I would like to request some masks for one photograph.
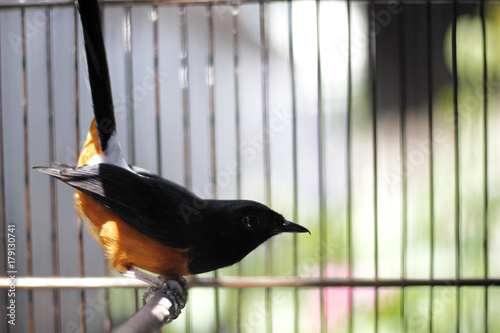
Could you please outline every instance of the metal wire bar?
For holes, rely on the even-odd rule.
[[[182,83],[183,105],[184,151],[184,167],[185,177],[184,181],[187,188],[191,188],[192,184],[191,175],[191,164],[190,131],[189,90],[188,63],[188,58],[189,54],[188,47],[188,31],[186,11],[186,7],[182,4],[179,9],[181,24],[181,46],[182,58],[181,62],[182,72]]]
[[[151,5],[170,4],[197,5],[206,5],[210,4],[219,5],[226,5],[232,1],[228,0],[129,0],[101,0],[102,3],[108,5],[117,5],[121,6],[135,4]],[[37,0],[3,0],[0,4],[0,8],[9,8],[30,7],[59,6],[74,6],[74,0],[47,0],[43,1]],[[483,0],[438,0],[432,2],[441,4],[451,3],[455,1],[459,3],[469,3],[476,4],[481,2]],[[350,0],[352,1],[362,3],[387,3],[389,0]],[[238,0],[239,4],[248,3],[261,3],[269,0]],[[416,4],[424,3],[428,0],[406,0],[406,2]],[[291,0],[275,0],[273,1],[282,2],[289,1]],[[295,1],[303,1],[301,0],[292,0]],[[337,1],[335,0],[327,0],[330,1]]]
[[[240,52],[239,47],[239,35],[238,18],[239,8],[238,4],[234,4],[232,12],[233,46],[233,62],[235,105],[235,121],[236,149],[235,153],[236,157],[236,195],[239,200],[242,196],[241,182],[242,184],[241,175],[241,152],[239,148],[241,144],[240,108],[240,101],[239,96],[240,92],[239,85],[239,56]],[[241,312],[243,298],[241,289],[239,289],[237,293],[237,333],[241,332],[242,313]],[[237,276],[242,277],[242,264],[238,262],[238,271]]]
[[[106,332],[111,332],[112,321],[111,314],[111,310],[110,295],[109,290],[105,290],[105,323],[104,323]],[[131,16],[129,19],[127,24],[126,8],[124,8],[125,12],[125,35],[126,53],[129,48],[131,51],[131,30],[130,26],[131,20]],[[132,76],[128,77],[128,74],[132,75],[132,70],[127,61],[127,52],[126,54],[125,67],[126,79],[127,83],[132,80]],[[101,23],[102,32],[104,38],[106,25],[104,23],[104,7],[103,3],[100,3]],[[110,277],[111,273],[110,267],[107,264],[104,269],[105,271],[105,276]],[[132,100],[127,100],[128,104],[127,108],[127,112],[130,117],[131,111],[130,105],[134,105]],[[86,321],[84,319],[86,315],[86,307],[84,307],[82,311],[83,315],[82,321]],[[135,151],[131,150],[132,149],[129,144],[129,151],[130,155]],[[132,123],[128,122],[126,127],[130,128],[131,124]],[[129,136],[129,143],[131,142],[131,138]],[[130,59],[130,64],[132,63],[132,59]],[[84,326],[85,331],[88,329]],[[79,146],[76,150],[79,151]],[[128,86],[125,87],[128,89]]]
[[[351,228],[352,220],[352,101],[352,85],[351,36],[351,1],[347,0],[347,8],[348,52],[347,83],[347,99],[346,122],[346,198],[346,246],[348,265],[347,279],[352,278],[352,269],[353,265],[352,254],[352,232]],[[353,291],[350,287],[348,302],[349,309],[348,332],[353,332]]]
[[[377,135],[377,119],[378,115],[377,100],[377,81],[376,58],[376,46],[375,19],[376,15],[374,2],[369,5],[368,15],[369,31],[369,63],[370,79],[371,105],[372,127],[373,171],[373,201],[374,235],[374,261],[375,265],[374,269],[375,279],[378,279],[378,178]],[[379,291],[376,287],[375,292],[374,306],[375,310],[374,331],[378,333],[379,301]]]
[[[264,149],[263,154],[264,167],[265,197],[264,202],[271,207],[271,195],[270,168],[271,170],[270,155],[269,128],[269,98],[268,94],[269,90],[269,49],[267,35],[267,20],[268,18],[267,1],[262,1],[259,6],[259,23],[261,64],[262,68],[261,72],[262,90],[262,121]],[[266,332],[272,333],[272,313],[271,290],[267,288],[264,290],[265,296],[266,320]],[[268,277],[272,277],[272,238],[265,243],[265,256],[266,260],[265,267],[265,273]]]
[[[161,122],[160,102],[159,69],[159,41],[158,43],[159,28],[158,19],[159,21],[158,5],[154,3],[150,9],[150,15],[152,23],[153,49],[153,75],[155,84],[154,85],[154,115],[156,147],[156,164],[157,172],[160,176],[162,172],[162,157]],[[136,300],[135,304],[136,308],[135,312],[137,313],[142,302],[142,298],[140,296],[139,290],[135,288],[135,296]]]
[[[107,333],[111,332],[112,328],[111,310],[110,293],[109,289],[105,289],[105,318],[104,327]],[[109,270],[106,271],[107,275],[108,277],[109,275]],[[85,331],[86,333],[87,331],[87,326],[84,327]],[[84,315],[86,311],[86,308],[84,308]],[[86,321],[85,320],[85,315],[82,320]],[[85,301],[85,305],[86,307],[86,303]]]
[[[30,185],[29,172],[30,168],[29,163],[29,148],[28,146],[29,142],[28,119],[28,107],[27,103],[23,103],[23,107],[24,153],[25,197],[25,205],[26,221],[25,219],[26,233],[27,259],[27,276],[33,276],[32,244],[31,220]],[[24,102],[28,100],[27,80],[27,64],[26,60],[27,56],[26,47],[26,22],[25,15],[26,17],[25,9],[21,7],[21,25],[22,47],[22,52],[23,98]],[[29,324],[30,333],[34,331],[34,317],[33,296],[33,292],[28,290]]]
[[[191,146],[190,142],[191,138],[190,123],[189,83],[188,68],[188,59],[189,55],[188,44],[188,28],[186,10],[186,5],[179,5],[180,27],[181,52],[182,56],[181,62],[182,76],[181,78],[182,92],[183,134],[184,158],[184,185],[190,190],[192,186],[191,161]],[[192,332],[191,317],[191,304],[189,301],[186,307],[186,332]]]
[[[405,164],[407,160],[406,125],[407,127],[406,116],[406,94],[405,51],[405,45],[404,41],[405,31],[403,19],[404,9],[403,9],[401,14],[397,16],[398,39],[399,55],[399,74],[400,122],[400,144],[401,170],[402,177],[401,182],[402,206],[402,222],[400,276],[404,280],[406,276],[406,258],[407,236],[407,176]],[[403,287],[401,291],[400,316],[401,322],[401,331],[405,332],[407,327],[406,318],[406,310],[407,306],[406,301],[406,289]]]
[[[239,5],[235,4],[233,8],[232,15],[233,41],[233,63],[235,103],[235,111],[236,146],[235,144],[236,150],[235,152],[236,156],[237,169],[236,176],[236,192],[237,198],[241,198],[242,194],[241,183],[241,153],[240,149],[241,145],[241,137],[240,114],[240,90],[239,67],[239,57],[240,53],[239,42],[239,28],[238,21]],[[241,274],[241,265],[239,265],[239,270]]]
[[[77,225],[78,239],[79,247],[78,251],[79,257],[79,277],[82,278],[84,277],[83,250],[83,238],[82,221],[80,217],[77,217]],[[81,331],[86,333],[86,329],[85,310],[86,306],[85,295],[85,290],[80,288],[79,301],[79,307],[80,323]],[[106,312],[109,313],[109,311]]]
[[[4,157],[4,146],[3,133],[5,133],[3,127],[3,110],[4,112],[3,103],[2,84],[2,80],[0,79],[0,130],[2,134],[0,134],[0,238],[3,244],[7,244],[7,225],[6,221],[5,188],[5,180]],[[0,302],[3,306],[7,307],[8,301],[7,293],[2,293]],[[0,258],[7,258],[7,250],[6,246],[0,246]],[[0,268],[0,276],[7,276],[7,266],[3,264]],[[5,320],[4,331],[8,333],[9,327],[8,322],[9,321]],[[2,66],[0,61],[0,78],[2,77]],[[0,43],[0,55],[2,48]]]
[[[261,73],[262,85],[262,126],[264,130],[264,157],[265,195],[265,202],[271,206],[270,167],[270,152],[269,129],[269,44],[267,34],[267,25],[268,15],[267,2],[265,1],[260,4],[259,9],[260,32],[261,62],[262,69]],[[267,258],[268,262],[267,265],[267,273],[271,275],[271,265],[270,248],[268,247],[266,251],[268,253]],[[265,244],[268,246],[269,242]]]
[[[432,8],[430,0],[428,0],[426,4],[426,11],[427,55],[427,106],[428,112],[427,116],[428,124],[428,133],[430,145],[429,164],[429,214],[430,226],[429,230],[430,248],[429,269],[430,279],[434,279],[434,256],[435,252],[434,233],[434,140],[433,133],[434,129],[433,122],[433,79],[432,74],[433,70],[432,51]],[[433,332],[433,303],[434,289],[431,285],[430,289],[429,302],[429,310],[428,314],[429,318],[429,332]]]
[[[317,96],[318,100],[317,123],[318,165],[318,173],[319,207],[320,241],[319,245],[320,251],[319,255],[320,261],[320,279],[325,278],[325,264],[327,261],[326,253],[327,241],[326,210],[325,187],[324,188],[325,178],[325,171],[324,162],[325,151],[324,143],[325,139],[324,128],[324,110],[321,57],[320,30],[320,0],[316,0],[316,15],[317,65]],[[324,293],[323,288],[320,288],[320,322],[321,332],[326,332],[327,326],[326,319]]]
[[[212,4],[207,7],[208,33],[208,79],[209,101],[210,146],[210,156],[211,174],[212,199],[217,199],[217,184],[216,179],[217,171],[216,148],[215,116],[215,103],[214,90],[215,80],[214,57],[214,33],[213,10]],[[218,288],[214,288],[214,300],[215,322],[215,328],[216,332],[220,332],[220,293]],[[218,271],[213,272],[214,278],[218,278]]]
[[[460,145],[458,105],[458,80],[457,47],[457,29],[458,7],[457,2],[454,0],[452,11],[452,37],[451,41],[452,45],[452,66],[453,88],[453,101],[454,133],[454,164],[455,172],[454,177],[455,189],[454,193],[455,197],[454,207],[455,211],[455,263],[455,274],[457,281],[460,277],[461,273],[461,225],[460,202]],[[456,309],[456,332],[459,333],[461,329],[460,326],[461,301],[460,292],[460,286],[457,284]]]
[[[159,25],[158,23],[159,19],[158,6],[154,5],[151,10],[151,15],[153,18],[153,56],[154,78],[154,92],[155,114],[156,136],[156,144],[157,150],[156,154],[157,160],[157,170],[160,177],[162,173],[162,148],[161,131],[160,92],[160,88],[159,81],[160,83],[159,72]]]
[[[46,63],[48,95],[48,107],[49,115],[48,119],[49,131],[49,157],[51,162],[55,161],[55,127],[53,81],[52,58],[52,31],[51,8],[47,7],[45,11],[46,29],[46,55],[47,59]],[[52,231],[51,235],[52,241],[52,272],[53,276],[59,276],[58,253],[58,227],[57,204],[57,191],[55,179],[51,178],[50,183],[51,211],[51,227]],[[61,320],[60,305],[60,296],[58,290],[53,290],[54,329],[56,332],[60,331]]]
[[[186,278],[190,287],[214,288],[212,287],[231,288],[300,287],[365,287],[369,288],[386,287],[406,287],[429,286],[487,286],[494,288],[500,288],[500,278],[492,278],[484,279],[480,278],[440,279],[350,279],[326,278],[272,277],[272,278],[256,276],[252,277],[220,277],[216,279],[212,278],[200,278],[191,276]],[[145,282],[134,279],[115,277],[18,277],[16,281],[16,287],[20,289],[77,289],[82,288],[86,289],[107,288],[144,288],[148,286]],[[0,278],[0,288],[8,288],[10,281],[6,278]]]
[[[135,306],[134,310],[135,314],[139,309],[139,297],[138,288],[134,288],[134,299],[135,297],[134,308]]]
[[[216,175],[217,171],[216,148],[215,115],[215,105],[214,88],[215,80],[214,57],[214,31],[213,12],[213,8],[210,4],[207,9],[208,33],[208,71],[209,109],[210,143],[211,148],[210,163],[212,175],[211,176],[212,193],[211,194],[213,199],[217,199]]]
[[[79,129],[80,125],[79,110],[80,112],[79,103],[79,92],[78,57],[78,49],[79,45],[78,40],[79,33],[78,26],[78,11],[76,7],[73,10],[73,15],[74,29],[73,33],[74,45],[73,43],[74,51],[74,89],[75,99],[74,103],[75,113],[75,139],[74,146],[75,152],[79,151],[79,143],[80,133]],[[78,254],[79,266],[78,274],[80,278],[84,276],[84,261],[83,238],[82,219],[77,215]],[[86,333],[85,308],[85,290],[81,288],[79,296],[79,304],[80,308],[79,310],[81,331]]]
[[[288,3],[288,41],[290,64],[291,89],[292,115],[292,156],[293,188],[293,208],[292,217],[295,222],[298,218],[298,157],[297,134],[297,103],[296,86],[295,61],[293,35],[293,6],[291,0]],[[299,321],[299,312],[298,287],[293,290],[294,332],[298,333]],[[293,234],[293,245],[292,243],[293,259],[292,268],[294,277],[298,277],[298,263],[297,240],[297,234]]]
[[[488,188],[488,137],[488,75],[487,52],[487,36],[485,12],[485,2],[484,0],[480,2],[479,10],[481,23],[483,51],[483,56],[482,60],[483,64],[483,142],[483,198],[484,202],[483,211],[484,216],[483,229],[483,250],[484,254],[483,261],[484,269],[483,273],[485,278],[488,278],[489,274],[488,265],[488,224],[489,220],[488,216],[489,212],[488,199],[489,201]],[[488,332],[488,287],[484,287],[484,330]]]
[[[133,166],[136,160],[135,147],[135,136],[134,121],[135,117],[134,112],[134,90],[133,84],[134,80],[133,73],[133,64],[132,41],[132,22],[131,13],[132,9],[130,5],[124,7],[125,13],[125,43],[126,47],[125,52],[125,70],[127,98],[127,109],[128,145],[129,161]]]

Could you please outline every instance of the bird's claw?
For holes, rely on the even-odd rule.
[[[179,276],[159,276],[155,285],[151,285],[143,296],[143,302],[144,306],[156,293],[163,293],[167,294],[167,298],[171,300],[173,309],[172,310],[168,320],[165,324],[168,324],[179,316],[183,308],[185,307],[187,299],[187,285],[186,281],[183,277]]]
[[[177,318],[180,314],[182,309],[185,307],[187,299],[187,292],[188,286],[186,280],[181,276],[159,276],[158,278],[134,269],[121,273],[124,275],[138,279],[150,285],[143,297],[143,306],[156,294],[161,292],[167,294],[167,297],[172,303],[173,310],[166,324]]]
[[[160,276],[156,279],[156,283],[152,284],[148,289],[143,298],[145,302],[151,298],[154,294],[160,292],[164,292],[168,294],[173,296],[175,301],[180,305],[181,309],[185,306],[187,298],[187,288],[188,288],[186,280],[180,276]]]

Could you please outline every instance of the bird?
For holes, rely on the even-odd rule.
[[[179,276],[194,275],[215,270],[235,264],[268,239],[282,233],[310,233],[308,229],[285,218],[265,205],[251,200],[221,200],[203,199],[184,187],[141,168],[129,165],[126,161],[118,140],[110,80],[102,31],[98,0],[78,0],[77,4],[83,29],[84,41],[94,116],[85,142],[75,167],[54,164],[49,167],[33,167],[39,171],[55,178],[76,189],[75,204],[78,214],[85,223],[90,234],[104,249],[107,260],[119,272],[151,282],[148,274],[138,273],[140,269],[162,276]]]

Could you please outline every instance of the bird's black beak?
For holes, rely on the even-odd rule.
[[[306,228],[300,225],[290,221],[286,220],[285,221],[281,227],[279,228],[279,232],[301,233],[303,233],[307,232],[310,234],[311,234],[309,230]]]

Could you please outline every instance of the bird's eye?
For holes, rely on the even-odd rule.
[[[258,225],[259,224],[259,220],[256,216],[250,215],[249,216],[245,216],[242,220],[243,225],[248,229],[251,230],[255,229]]]

